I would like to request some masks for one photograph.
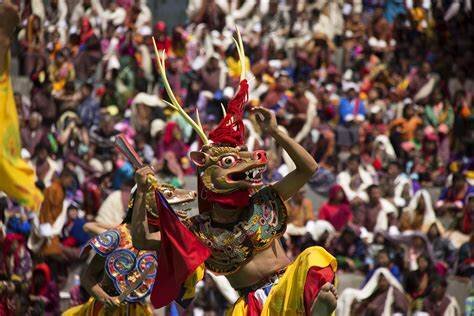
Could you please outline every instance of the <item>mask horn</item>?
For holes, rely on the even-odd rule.
[[[186,113],[177,100],[172,90],[167,78],[165,65],[166,57],[165,51],[159,52],[157,48],[156,43],[154,38],[152,38],[155,52],[157,59],[157,64],[159,72],[164,84],[167,93],[172,103],[165,101],[163,101],[180,114],[192,127],[194,129],[205,145],[209,143],[209,141],[200,123],[197,123]]]

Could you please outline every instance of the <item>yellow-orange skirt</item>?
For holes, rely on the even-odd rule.
[[[274,315],[305,315],[305,307],[303,294],[307,275],[309,270],[314,267],[319,268],[324,268],[329,267],[335,272],[337,269],[337,263],[335,258],[322,247],[310,247],[301,253],[287,268],[285,272],[279,280],[277,284],[272,287],[266,299],[260,314],[265,316]],[[238,316],[243,316],[247,315],[248,307],[244,297],[241,297],[228,312],[227,315]]]
[[[118,307],[114,308],[107,309],[102,303],[98,302],[93,298],[91,297],[88,302],[78,306],[73,307],[65,311],[62,315],[65,316],[123,316],[131,315],[142,316],[149,316],[153,315],[152,310],[148,304],[140,303],[128,303]]]

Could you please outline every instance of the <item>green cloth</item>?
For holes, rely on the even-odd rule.
[[[425,109],[425,114],[426,118],[430,125],[437,127],[442,124],[444,123],[445,124],[451,129],[454,123],[454,112],[451,106],[450,107],[449,105],[447,109],[442,109],[438,114],[437,116],[434,110],[435,106],[427,106]]]

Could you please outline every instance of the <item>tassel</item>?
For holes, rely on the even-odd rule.
[[[245,106],[248,101],[248,81],[245,79],[240,82],[239,89],[235,96],[229,101],[227,113],[215,129],[209,134],[209,138],[213,143],[218,144],[234,146],[239,146],[245,144],[245,130],[243,122],[243,114]]]

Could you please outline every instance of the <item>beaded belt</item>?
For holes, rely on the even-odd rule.
[[[247,287],[241,288],[236,290],[239,294],[239,296],[244,297],[245,297],[250,293],[262,288],[264,288],[277,284],[281,276],[285,273],[286,269],[286,267],[275,272],[275,273],[268,277],[261,280],[255,284]]]

